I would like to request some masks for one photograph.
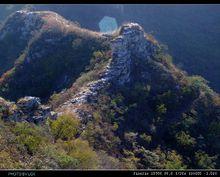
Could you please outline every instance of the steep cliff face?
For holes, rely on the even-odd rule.
[[[132,68],[134,57],[138,58],[143,61],[148,59],[152,57],[156,50],[157,46],[156,44],[149,40],[147,38],[142,27],[135,23],[130,23],[126,25],[123,25],[119,31],[119,36],[116,37],[112,42],[112,61],[109,70],[110,70],[109,75],[111,75],[117,80],[119,85],[124,84],[130,81],[130,76]]]

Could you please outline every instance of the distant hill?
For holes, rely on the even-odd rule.
[[[219,60],[220,52],[219,48],[220,44],[220,25],[219,21],[220,17],[219,13],[220,5],[142,5],[116,5],[112,4],[106,5],[85,5],[76,4],[72,5],[32,5],[35,10],[51,10],[60,14],[70,20],[79,22],[82,27],[94,30],[99,31],[98,23],[105,15],[115,17],[119,25],[125,22],[137,22],[145,28],[147,32],[152,32],[155,37],[164,44],[169,45],[169,51],[173,57],[174,63],[191,74],[196,74],[201,75],[210,82],[209,85],[217,91],[220,91],[220,69],[220,64]],[[24,7],[26,5],[0,5],[1,10],[0,13],[0,20],[5,19],[7,15],[16,10]]]
[[[220,64],[219,60],[220,52],[219,48],[220,44],[220,25],[219,21],[220,17],[219,13],[220,9],[220,5],[142,5],[115,5],[63,5],[62,6],[56,5],[39,5],[34,7],[37,9],[52,10],[61,14],[66,18],[74,21],[78,21],[82,27],[94,30],[99,30],[98,24],[101,19],[106,15],[116,18],[119,26],[124,22],[137,22],[143,26],[147,32],[152,32],[155,37],[164,44],[169,45],[169,52],[172,54],[174,62],[179,66],[191,74],[196,74],[201,75],[210,82],[210,86],[214,88],[216,91],[220,91],[220,69]],[[80,15],[82,11],[84,15]]]

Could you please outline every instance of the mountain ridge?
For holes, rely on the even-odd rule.
[[[102,48],[102,41],[105,39],[100,35],[98,33],[82,29],[59,16],[55,13],[51,12],[36,12],[20,11],[15,13],[17,13],[27,20],[28,27],[45,20],[46,19],[45,24],[41,26],[39,31],[32,37],[23,52],[18,58],[10,58],[15,61],[15,65],[6,72],[1,78],[1,88],[4,88],[2,93],[5,97],[9,96],[10,99],[17,99],[19,94],[22,96],[37,94],[34,96],[48,97],[51,92],[62,89],[72,82],[73,76],[77,76],[89,62],[90,56],[92,55],[94,48],[90,43],[95,43],[92,45]],[[82,65],[71,71],[70,67],[76,65],[81,59]],[[67,55],[69,57],[65,64],[60,58],[66,58]],[[83,48],[81,47],[87,48],[87,53],[79,51]],[[53,83],[55,82],[61,86],[57,88]],[[13,95],[13,90],[17,90],[17,95]],[[52,62],[55,67],[46,65]],[[44,81],[49,83],[43,84],[46,86],[41,85]],[[10,18],[17,18],[16,14]],[[79,55],[77,59],[76,52]],[[2,59],[1,62],[7,61]],[[33,74],[32,78],[28,77]],[[65,26],[61,26],[64,22]],[[58,58],[56,62],[54,58]],[[42,63],[46,63],[44,67]],[[43,72],[45,76],[41,76]],[[38,79],[40,75],[42,79]],[[63,67],[56,67],[59,65]],[[54,52],[53,48],[56,49]],[[29,20],[33,18],[34,20]],[[73,56],[71,60],[71,55]],[[63,69],[66,68],[66,71]]]
[[[55,168],[88,169],[92,168],[141,169],[183,169],[200,168],[211,169],[218,168],[220,163],[219,154],[219,133],[220,99],[219,94],[213,91],[202,77],[196,76],[189,76],[173,64],[171,58],[157,41],[151,36],[137,23],[123,24],[113,35],[98,34],[96,38],[84,29],[81,34],[75,31],[69,33],[61,32],[55,30],[44,32],[31,44],[21,60],[16,64],[14,73],[8,76],[9,80],[3,78],[0,85],[1,91],[1,96],[20,98],[16,103],[0,98],[0,105],[1,125],[2,125],[0,141],[3,147],[3,155],[7,161],[0,165],[4,166],[6,162],[15,168]],[[64,76],[81,67],[80,71],[70,75],[73,79],[66,85],[59,81],[59,76]],[[49,97],[46,105],[42,105],[39,98],[36,98],[37,90],[44,99],[44,93]],[[2,83],[8,84],[9,90],[4,91]],[[4,146],[11,143],[9,150]],[[62,87],[59,89],[53,89],[57,85]],[[49,13],[56,20],[56,15]],[[37,51],[44,52],[39,54]]]
[[[131,24],[126,24],[122,26],[119,30],[119,35],[111,41],[111,55],[113,56],[108,63],[103,72],[103,73],[99,74],[99,79],[95,81],[88,83],[83,89],[83,90],[76,94],[73,99],[62,104],[60,109],[67,112],[66,108],[72,112],[82,114],[82,110],[74,110],[71,106],[71,102],[73,105],[82,104],[88,102],[89,99],[94,101],[98,94],[98,92],[112,83],[115,85],[124,85],[130,81],[131,63],[131,56],[133,52],[140,57],[144,58],[148,58],[152,55],[156,47],[152,42],[153,41],[148,41],[141,26],[135,23],[129,23]],[[135,47],[138,46],[138,48]]]

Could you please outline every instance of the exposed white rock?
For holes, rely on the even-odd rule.
[[[18,11],[17,11],[13,14],[10,17],[4,25],[4,27],[1,32],[0,36],[0,40],[4,39],[5,36],[16,31],[18,34],[18,38],[22,40],[28,40],[41,30],[44,29],[49,28],[55,30],[58,28],[68,28],[73,26],[73,23],[72,23],[56,13],[51,11],[34,11],[24,10],[20,10]]]
[[[26,96],[26,97],[19,99],[17,103],[17,106],[23,110],[29,111],[30,110],[38,108],[41,103],[40,104],[40,99],[36,97]]]
[[[91,116],[90,114],[86,114],[83,110],[79,109],[77,105],[88,103],[95,101],[100,90],[106,87],[108,83],[119,85],[124,85],[130,81],[130,77],[132,61],[132,56],[142,59],[146,59],[150,57],[154,52],[155,48],[151,41],[147,40],[144,31],[142,27],[136,23],[128,23],[130,24],[123,25],[120,30],[119,35],[115,39],[111,41],[112,57],[105,69],[101,75],[99,80],[88,83],[85,87],[82,88],[80,92],[75,95],[72,99],[66,102],[60,107],[62,111],[69,110],[77,114],[80,119],[85,119],[85,116]]]
[[[1,117],[5,120],[12,121],[17,121],[21,122],[24,121],[38,123],[44,122],[47,118],[54,119],[58,118],[57,117],[57,113],[50,110],[52,109],[48,106],[43,105],[40,103],[40,99],[36,97],[32,97],[29,96],[19,99],[17,103],[7,101],[0,97],[0,106],[2,109],[1,108],[0,113]]]

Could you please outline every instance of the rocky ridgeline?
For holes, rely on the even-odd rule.
[[[136,23],[128,23],[130,24],[123,25],[120,30],[119,32],[119,36],[115,38],[112,42],[111,49],[112,47],[112,59],[107,73],[106,74],[107,77],[111,77],[113,82],[116,84],[122,85],[129,82],[131,77],[130,76],[132,63],[135,58],[137,58],[143,60],[151,57],[155,51],[157,47],[157,46],[147,39],[143,29],[141,26]]]
[[[107,87],[110,83],[115,86],[120,86],[130,82],[131,76],[132,64],[133,60],[138,58],[142,60],[151,58],[156,49],[156,45],[146,37],[144,31],[141,26],[136,23],[129,23],[121,27],[119,31],[119,35],[111,41],[111,45],[112,57],[102,73],[99,79],[95,81],[89,82],[86,86],[82,87],[80,91],[76,94],[69,100],[59,107],[56,113],[50,110],[51,108],[41,104],[39,98],[33,97],[25,97],[20,99],[17,103],[5,101],[5,100],[1,98],[0,103],[1,110],[0,111],[1,117],[6,120],[17,121],[25,121],[37,123],[43,122],[47,118],[55,119],[57,115],[61,114],[66,111],[74,112],[80,119],[85,120],[89,119],[92,117],[90,112],[83,110],[81,106],[88,103],[95,102],[100,90]],[[34,21],[37,12],[33,13],[31,12],[25,12],[16,12],[20,14],[20,15],[26,13],[27,22]]]
[[[82,120],[85,116],[85,112],[79,108],[79,104],[80,105],[88,103],[95,101],[100,90],[104,88],[109,84],[119,85],[123,85],[129,83],[130,79],[131,69],[133,58],[134,57],[142,59],[147,59],[151,57],[155,51],[157,47],[156,45],[146,38],[144,31],[142,27],[136,23],[130,23],[122,26],[117,37],[111,41],[112,58],[109,62],[104,71],[101,75],[99,80],[91,82],[89,82],[86,86],[82,88],[80,92],[75,95],[71,100],[69,100],[62,105],[59,110],[62,112],[67,110],[76,113]],[[92,115],[86,114],[88,117]]]
[[[68,28],[73,26],[73,23],[65,19],[61,16],[54,12],[50,11],[37,11],[19,10],[21,11],[17,11],[11,15],[3,26],[3,29],[1,29],[0,40],[7,36],[8,34],[17,32],[17,37],[18,39],[27,41],[31,39],[35,34],[40,32],[40,30],[42,30],[50,28],[50,30],[55,30],[59,28]]]
[[[31,12],[22,10],[21,11],[17,11],[9,17],[9,18],[4,25],[4,27],[2,30],[0,37],[0,39],[2,39],[7,35],[16,31],[16,32],[18,35],[17,37],[21,39],[22,40],[29,40],[34,34],[36,32],[43,26],[44,22],[41,16],[41,15]]]
[[[0,98],[0,115],[3,120],[10,121],[22,122],[24,121],[36,123],[40,123],[44,122],[47,118],[56,119],[57,115],[55,112],[51,111],[51,108],[48,106],[42,105],[39,98],[27,96],[18,100],[17,103],[7,101],[2,98]]]

